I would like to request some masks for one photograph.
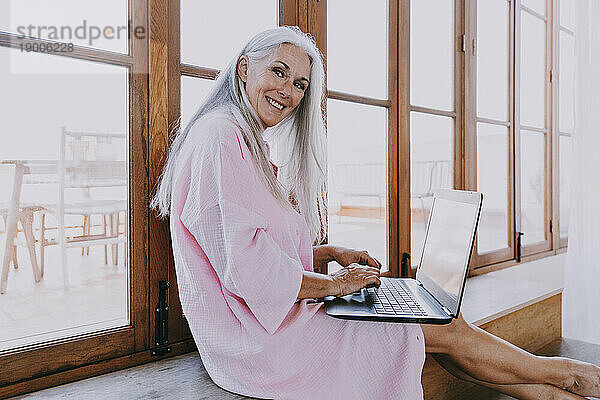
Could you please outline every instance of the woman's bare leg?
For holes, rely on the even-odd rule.
[[[422,325],[427,352],[444,354],[459,368],[477,380],[499,385],[528,384],[550,384],[577,394],[587,396],[600,396],[600,368],[590,364],[559,357],[543,357],[533,355],[466,322],[460,316],[450,324],[441,326],[429,325]]]
[[[450,373],[456,377],[463,380],[487,387],[498,392],[503,393],[521,400],[581,400],[585,398],[578,395],[559,388],[555,386],[546,384],[520,384],[502,385],[481,381],[474,378],[462,370],[446,356],[441,354],[434,354],[433,356],[440,365]]]

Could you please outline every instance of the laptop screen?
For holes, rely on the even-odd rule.
[[[424,284],[425,288],[453,313],[458,313],[458,304],[462,294],[468,266],[476,227],[478,219],[481,197],[480,193],[450,191],[444,195],[444,191],[436,195],[432,209],[417,278]],[[460,197],[464,192],[464,198]]]

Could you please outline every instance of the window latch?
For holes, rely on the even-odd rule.
[[[516,245],[516,260],[519,264],[521,262],[522,244],[522,239],[521,239],[524,234],[523,232],[517,232]]]
[[[401,278],[408,278],[409,276],[409,269],[408,260],[410,260],[410,253],[409,253],[404,252],[402,256],[401,265]]]

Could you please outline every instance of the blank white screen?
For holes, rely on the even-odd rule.
[[[437,198],[434,205],[420,267],[422,272],[426,275],[456,301],[458,297],[464,273],[469,257],[474,223],[477,211],[477,205]]]

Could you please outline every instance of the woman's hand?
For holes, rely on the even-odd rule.
[[[362,265],[366,265],[380,269],[382,265],[380,261],[369,255],[368,251],[364,250],[361,251],[342,247],[331,246],[331,250],[332,254],[334,260],[344,267],[348,266],[351,264],[356,263]]]
[[[348,294],[353,293],[369,285],[374,285],[379,286],[381,282],[379,278],[380,273],[379,268],[355,264],[351,264],[329,275],[332,279],[335,293],[332,293],[338,297],[344,296]]]
[[[334,261],[333,252],[334,246],[328,245],[318,245],[313,247],[313,268],[315,272],[323,273],[327,270],[327,266],[329,262]]]
[[[372,256],[365,250],[361,251],[347,248],[329,245],[313,246],[313,264],[316,271],[324,271],[328,262],[335,261],[344,267],[328,276],[331,280],[331,288],[329,293],[338,296],[343,296],[357,291],[368,285],[380,285],[379,274],[380,274],[381,262]]]
[[[382,265],[380,261],[369,255],[368,251],[364,250],[361,251],[332,245],[320,245],[316,246],[313,246],[313,267],[315,271],[324,272],[329,262],[334,261],[345,267],[353,263],[356,263],[362,265],[368,265],[380,269]]]

